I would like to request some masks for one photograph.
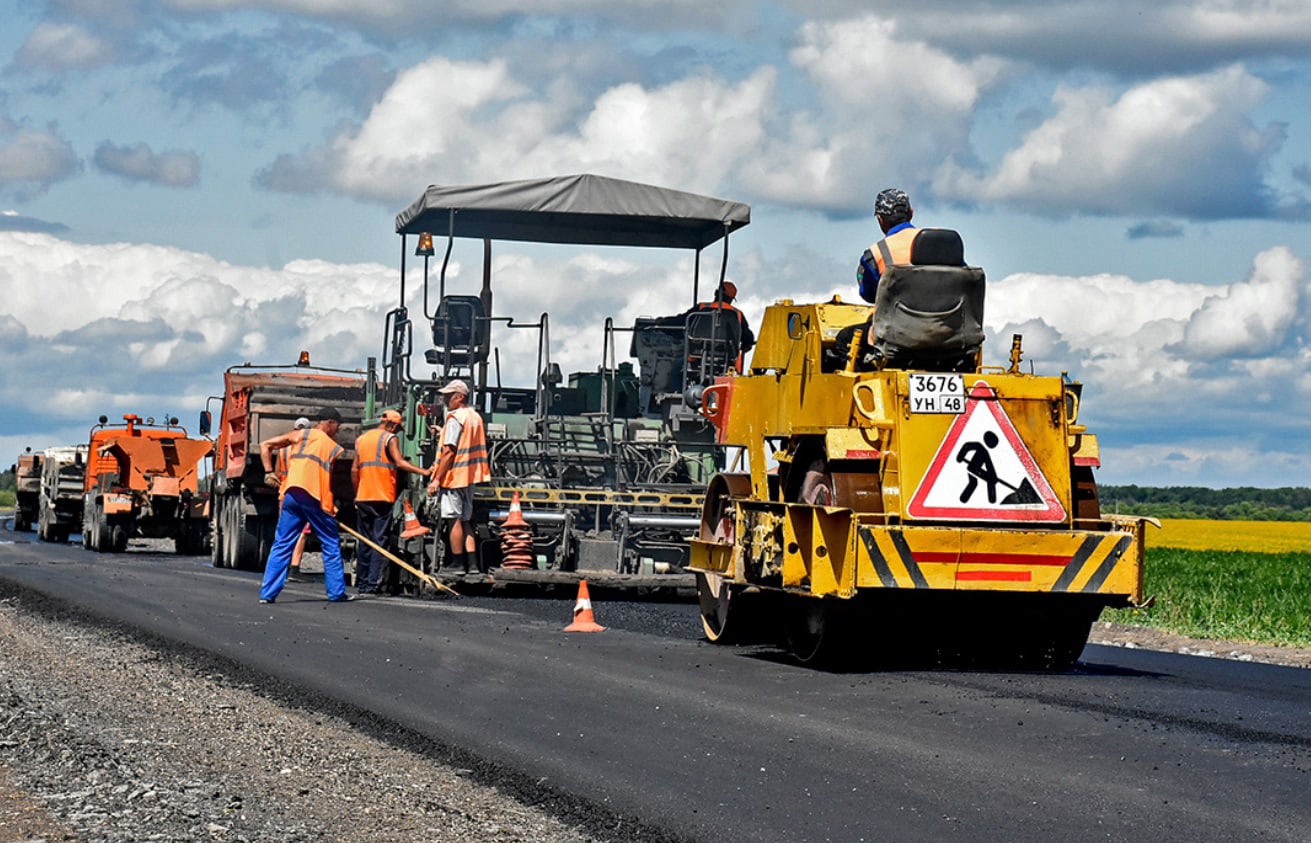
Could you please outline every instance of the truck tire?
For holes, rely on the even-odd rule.
[[[226,567],[242,570],[256,571],[262,569],[261,542],[261,519],[256,515],[247,514],[242,498],[236,494],[225,497],[223,512],[224,519],[223,538],[226,546],[225,551]]]
[[[104,512],[103,502],[97,498],[92,504],[87,507],[87,516],[84,520],[84,534],[90,533],[90,549],[100,553],[114,552],[115,546],[115,532]],[[126,546],[126,533],[123,532],[123,545]]]
[[[211,497],[211,515],[208,526],[210,533],[210,558],[212,567],[219,568],[225,567],[225,557],[224,534],[221,528],[222,524],[221,513],[226,498]]]

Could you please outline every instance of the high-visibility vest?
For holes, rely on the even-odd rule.
[[[491,476],[487,454],[484,427],[482,420],[477,411],[470,407],[461,407],[450,412],[449,416],[460,423],[461,431],[453,463],[441,480],[441,488],[463,488],[489,480]]]
[[[918,231],[914,226],[908,226],[887,236],[870,247],[870,251],[875,259],[880,276],[887,271],[889,265],[909,265],[912,259],[911,252],[912,244]]]
[[[334,513],[334,503],[331,485],[332,465],[344,450],[328,435],[317,427],[305,430],[300,440],[291,446],[288,461],[288,471],[280,489],[281,494],[294,487],[302,489],[319,501],[323,510],[329,513]]]
[[[396,500],[397,486],[396,464],[390,459],[388,451],[389,443],[395,438],[394,434],[378,427],[363,434],[356,440],[355,448],[359,462],[359,482],[356,492],[356,501],[379,501],[391,503]]]

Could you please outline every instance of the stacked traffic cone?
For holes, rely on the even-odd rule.
[[[513,495],[509,514],[501,525],[501,567],[505,569],[532,569],[536,567],[536,556],[533,549],[531,528],[523,518],[519,494],[516,490]]]
[[[425,535],[429,533],[430,529],[420,523],[408,499],[404,501],[405,512],[403,530],[401,534],[401,539],[409,539]]]
[[[579,589],[574,611],[574,621],[563,630],[566,632],[602,632],[606,628],[596,623],[590,601],[586,580],[580,580]]]

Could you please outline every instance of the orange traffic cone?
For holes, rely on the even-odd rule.
[[[578,594],[574,612],[574,621],[563,630],[567,632],[603,632],[606,628],[596,623],[590,601],[586,580],[580,580]]]
[[[401,534],[401,539],[408,539],[428,534],[430,529],[420,523],[410,504],[409,500],[404,500],[404,506],[405,512],[403,530]]]
[[[500,526],[500,535],[502,558],[501,567],[507,569],[532,569],[536,567],[536,556],[533,548],[531,527],[523,518],[519,494],[516,490],[513,495],[509,513]]]

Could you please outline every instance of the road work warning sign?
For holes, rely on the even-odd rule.
[[[909,517],[957,520],[1064,521],[1065,510],[987,382],[977,381],[966,396],[966,407],[949,429],[907,507]]]

